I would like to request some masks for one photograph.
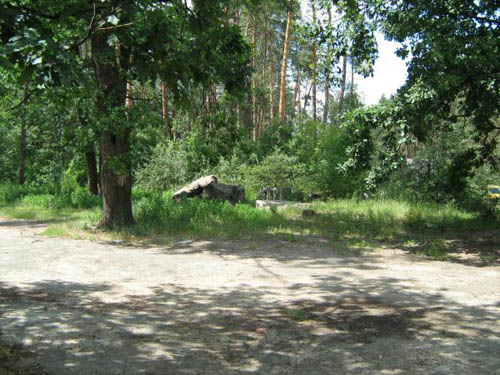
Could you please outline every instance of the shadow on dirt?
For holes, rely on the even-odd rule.
[[[273,291],[243,286],[237,290],[186,289],[172,284],[160,285],[151,290],[149,295],[130,295],[125,302],[105,303],[99,297],[99,293],[113,294],[113,290],[106,284],[91,285],[54,281],[36,282],[25,288],[16,288],[0,283],[0,321],[2,329],[1,342],[17,342],[36,354],[39,373],[58,374],[328,374],[362,374],[385,373],[428,374],[446,370],[454,374],[493,374],[500,366],[498,355],[498,310],[463,306],[447,300],[440,296],[415,293],[399,280],[387,278],[369,279],[359,283],[344,284],[340,277],[317,278],[318,296],[286,303],[273,298]],[[30,368],[10,363],[4,354],[4,369],[16,374],[30,374]],[[303,285],[297,284],[290,288],[300,291]]]
[[[390,247],[401,249],[411,254],[426,255],[430,258],[435,258],[465,265],[479,267],[500,265],[500,236],[499,231],[492,231],[488,232],[455,233],[451,232],[444,233],[438,236],[434,235],[429,236],[413,237],[411,245],[406,244],[397,244]]]

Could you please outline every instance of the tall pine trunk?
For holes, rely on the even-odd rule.
[[[331,67],[330,69],[331,63],[331,48],[329,44],[327,51],[327,55],[325,61],[326,65],[325,76],[325,99],[323,111],[323,122],[326,123],[328,122],[328,118],[330,102],[330,83]],[[332,25],[332,20],[331,7],[328,7],[327,11],[328,13],[328,23],[331,28]]]
[[[279,115],[281,120],[284,121],[286,120],[286,81],[287,65],[290,46],[290,37],[292,20],[293,14],[292,9],[288,10],[283,52],[282,62],[281,66],[280,87],[279,110]],[[293,4],[289,4],[290,8]]]
[[[256,141],[258,137],[258,124],[257,109],[256,86],[257,85],[256,80],[256,76],[257,72],[256,70],[257,62],[256,64],[257,54],[257,25],[256,16],[254,15],[253,19],[252,42],[252,67],[253,69],[251,86],[252,84],[252,116],[253,136],[253,140]]]
[[[26,106],[28,98],[29,92],[28,86],[26,85],[23,92],[23,113],[21,121],[20,137],[19,150],[19,166],[18,185],[24,185],[25,181],[25,176],[26,154],[26,131],[27,115]]]
[[[351,74],[350,91],[350,98],[351,104],[354,96],[354,77],[355,73],[354,68],[354,60],[351,56]]]
[[[300,106],[301,100],[300,102],[301,86],[301,72],[299,67],[297,70],[297,74],[295,87],[294,94],[293,106],[292,110],[294,117],[295,115],[297,106],[298,104],[298,110],[300,114]]]
[[[116,123],[111,113],[123,106],[127,93],[127,85],[125,80],[120,74],[120,68],[118,64],[120,60],[119,51],[115,57],[107,42],[109,34],[104,32],[98,32],[92,38],[92,54],[95,77],[101,91],[96,100],[96,105],[103,119],[109,122],[102,132],[100,141],[101,159],[102,164],[100,177],[103,202],[103,213],[101,226],[107,228],[131,225],[134,223],[131,198],[132,178],[130,156],[130,136],[131,130],[125,115]]]
[[[273,122],[275,116],[274,101],[274,76],[273,55],[272,48],[270,48],[269,53],[269,99],[270,121]],[[270,41],[272,41],[272,38],[269,38]]]
[[[316,38],[314,38],[312,48],[312,92],[313,114],[313,120],[317,122],[317,49],[317,45]],[[316,26],[316,8],[313,0],[312,4],[311,2],[313,17],[313,22]]]
[[[339,121],[344,109],[345,94],[346,80],[347,59],[347,58],[346,54],[345,56],[344,54],[343,59],[342,77],[340,90],[339,107]]]

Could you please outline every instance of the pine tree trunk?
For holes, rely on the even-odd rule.
[[[282,62],[281,66],[280,87],[279,112],[280,120],[285,121],[286,119],[286,78],[288,57],[290,46],[290,36],[293,13],[291,8],[287,15],[287,19],[283,52]]]
[[[256,18],[254,15],[253,21],[252,44],[252,66],[253,70],[252,79],[252,115],[253,135],[253,139],[255,142],[258,138],[258,124],[257,111],[256,88],[256,65],[257,43],[257,29]]]
[[[20,137],[19,152],[19,166],[18,185],[24,185],[25,181],[25,175],[26,153],[26,125],[27,119],[26,102],[28,98],[29,92],[28,88],[26,85],[23,92],[23,115],[21,121]]]
[[[307,110],[309,103],[310,97],[311,99],[312,83],[309,88],[305,97],[304,104],[304,110],[307,114]]]
[[[292,112],[295,117],[296,109],[297,105],[298,105],[299,113],[300,113],[300,91],[301,81],[301,72],[299,68],[297,71],[296,83],[294,92],[294,96]]]
[[[269,101],[270,109],[269,107],[270,113],[270,121],[273,122],[275,116],[274,101],[274,64],[272,49],[270,49],[269,52]]]
[[[343,112],[344,106],[345,93],[346,81],[347,58],[344,54],[343,59],[342,77],[340,91],[339,106],[339,119]]]
[[[329,105],[330,89],[330,69],[328,68],[326,69],[325,80],[325,99],[323,111],[323,122],[326,123],[328,122]]]
[[[352,57],[351,60],[351,75],[350,92],[350,99],[352,102],[354,95],[354,74],[355,76],[354,69],[354,61]]]
[[[90,193],[94,195],[99,195],[98,185],[98,181],[97,162],[96,153],[93,144],[91,148],[85,154],[87,169],[89,188]]]
[[[100,176],[103,201],[103,213],[101,226],[107,228],[131,225],[134,223],[131,198],[132,178],[130,156],[130,128],[126,116],[117,124],[113,124],[102,131],[100,143],[102,166]],[[119,54],[115,60],[109,52],[108,39],[108,34],[104,32],[98,32],[92,38],[92,52],[95,77],[101,91],[96,100],[96,105],[102,117],[112,122],[109,111],[123,106],[123,99],[127,94],[127,83],[120,75]]]
[[[172,137],[169,121],[168,116],[168,86],[167,82],[163,81],[162,81],[161,85],[162,101],[162,116],[164,128],[164,132],[165,136],[169,139],[173,138]]]
[[[313,113],[313,120],[317,122],[317,45],[316,38],[314,38],[312,48],[312,91]],[[316,24],[316,8],[314,2],[311,3],[313,15],[313,23]]]
[[[328,122],[329,107],[330,97],[330,82],[331,68],[330,70],[331,62],[331,48],[329,44],[325,61],[326,65],[325,78],[325,99],[323,111],[323,122],[326,123]],[[332,25],[332,20],[331,7],[328,7],[327,11],[328,13],[328,23],[331,28]]]

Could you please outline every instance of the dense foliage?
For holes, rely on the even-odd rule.
[[[84,208],[104,205],[103,223],[108,226],[132,223],[132,186],[158,192],[174,189],[204,174],[217,174],[221,182],[245,186],[248,198],[267,197],[300,200],[373,196],[452,203],[494,214],[493,203],[485,200],[485,185],[500,184],[500,113],[499,17],[496,2],[452,1],[311,1],[306,8],[296,1],[143,1],[0,1],[0,78],[0,205],[35,195],[42,206]],[[409,61],[409,78],[398,94],[371,107],[362,107],[353,75],[370,75],[377,52],[374,30],[378,29],[402,45],[398,53]],[[147,220],[155,202],[136,199],[134,211],[139,221]],[[289,55],[284,59],[288,37]],[[173,213],[167,220],[179,220]],[[280,113],[283,102],[287,112]]]

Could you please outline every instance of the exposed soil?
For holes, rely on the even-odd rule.
[[[413,374],[500,374],[500,265],[474,265],[423,259],[400,249],[379,249],[349,257],[341,255],[331,245],[318,239],[297,243],[278,241],[233,242],[225,241],[181,241],[170,247],[142,247],[48,238],[38,235],[45,226],[29,222],[0,220],[0,375],[25,374],[63,375],[68,374]]]

